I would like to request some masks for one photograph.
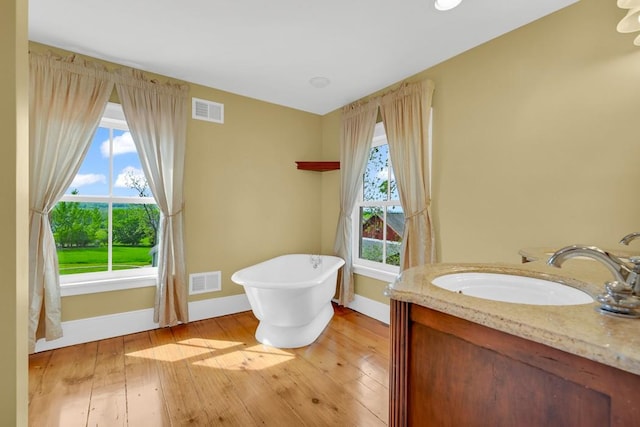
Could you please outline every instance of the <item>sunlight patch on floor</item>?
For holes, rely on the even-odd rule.
[[[174,362],[183,360],[218,351],[224,351],[233,347],[240,347],[244,344],[240,342],[217,340],[197,340],[202,343],[197,345],[195,340],[187,340],[179,343],[173,343],[161,345],[152,348],[126,353],[126,356],[143,358],[167,362]]]
[[[193,347],[207,348],[213,351],[219,350],[223,350],[228,349],[232,347],[242,346],[244,343],[236,341],[219,340],[211,339],[193,338],[179,341],[179,344],[188,346]]]
[[[294,353],[284,350],[258,344],[256,345],[217,355],[214,355],[206,360],[194,362],[194,365],[210,366],[212,360],[216,360],[223,369],[234,371],[267,369],[272,367],[292,360],[296,357]]]
[[[266,369],[291,360],[297,356],[289,351],[259,344],[248,347],[242,342],[219,340],[188,339],[179,342],[160,345],[147,349],[126,353],[126,357],[144,358],[164,362],[171,362],[188,361],[193,359],[192,364],[196,366],[215,367],[233,371]]]

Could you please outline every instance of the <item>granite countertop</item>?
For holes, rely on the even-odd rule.
[[[386,293],[392,299],[416,304],[436,310],[539,343],[636,374],[640,376],[640,319],[627,319],[602,314],[597,311],[598,303],[564,306],[546,306],[508,303],[482,299],[452,292],[435,286],[430,282],[435,278],[445,274],[463,272],[485,272],[521,275],[561,282],[582,290],[594,297],[604,291],[604,282],[612,280],[611,274],[601,263],[591,260],[574,258],[566,261],[561,268],[549,267],[542,261],[519,264],[436,264],[417,267],[405,270],[396,281],[387,287]]]

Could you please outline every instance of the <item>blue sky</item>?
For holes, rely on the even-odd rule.
[[[94,136],[92,143],[80,169],[66,193],[70,194],[76,188],[80,195],[109,195],[109,129],[100,126]],[[143,174],[137,152],[130,133],[126,131],[113,129],[113,175],[111,179],[113,184],[113,195],[122,196],[138,196],[137,192],[127,187],[129,174],[140,178]]]

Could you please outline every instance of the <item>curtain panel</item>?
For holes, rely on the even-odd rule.
[[[354,299],[353,265],[352,248],[352,221],[351,217],[359,191],[360,180],[364,172],[369,155],[378,111],[378,100],[365,103],[354,103],[343,108],[342,115],[342,128],[340,146],[341,179],[340,196],[340,210],[334,248],[334,253],[344,259],[345,263],[338,285],[338,303],[344,306]]]
[[[161,213],[160,235],[158,257],[158,278],[154,316],[154,320],[162,327],[188,322],[188,295],[184,247],[183,184],[187,121],[188,93],[188,86],[168,83],[162,84],[145,78],[142,72],[129,69],[123,69],[116,72],[116,87],[128,125],[140,157],[143,170]]]
[[[402,243],[401,262],[401,270],[416,266],[435,262],[435,238],[430,207],[430,163],[428,147],[428,141],[430,122],[430,112],[434,85],[431,80],[415,83],[405,84],[398,89],[382,96],[380,109],[386,132],[390,155],[398,187],[399,196],[405,215],[405,224]]]
[[[30,96],[29,100],[30,128],[30,215],[29,270],[29,352],[34,353],[36,339],[44,337],[47,341],[62,337],[61,318],[61,304],[56,246],[49,220],[49,213],[68,188],[80,167],[91,142],[113,88],[112,75],[101,65],[88,62],[75,56],[63,58],[49,54],[30,53]]]
[[[367,163],[379,107],[385,128],[401,204],[405,213],[405,223],[402,245],[400,270],[423,264],[436,262],[435,235],[431,218],[430,179],[430,161],[428,147],[428,140],[430,125],[430,113],[434,85],[431,80],[403,84],[400,88],[365,102],[357,102],[342,108],[342,129],[340,145],[341,177],[340,210],[333,253],[345,259],[343,273],[338,282],[338,301],[343,306],[352,301],[354,296],[352,240],[352,214],[359,191],[360,181]]]

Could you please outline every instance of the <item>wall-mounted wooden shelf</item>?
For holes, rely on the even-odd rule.
[[[297,169],[301,170],[316,171],[322,172],[336,170],[340,169],[340,161],[296,161]]]

